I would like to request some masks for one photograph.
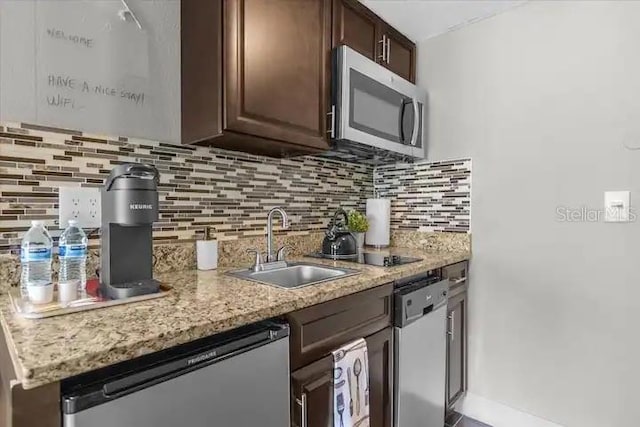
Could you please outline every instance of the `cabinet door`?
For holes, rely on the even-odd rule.
[[[466,337],[467,297],[467,293],[465,292],[455,296],[449,300],[448,313],[447,375],[447,387],[446,394],[448,407],[453,406],[466,390],[466,361],[467,344]]]
[[[385,24],[381,31],[387,40],[386,47],[385,61],[381,62],[387,68],[404,78],[415,83],[415,79],[416,47],[414,43],[402,34],[393,28]]]
[[[183,143],[194,143],[210,139],[222,135],[222,0],[192,0],[181,2],[181,139]]]
[[[253,0],[227,0],[224,4],[225,130],[266,139],[261,143],[269,145],[269,140],[281,141],[296,146],[303,146],[318,150],[327,150],[326,131],[329,91],[331,37],[331,0],[285,0],[275,1]]]
[[[446,266],[442,268],[442,279],[449,279],[449,297],[451,298],[458,293],[467,290],[468,261],[464,261],[458,263]]]
[[[392,328],[387,328],[379,332],[366,338],[369,358],[370,416],[370,427],[391,427],[393,416],[392,398],[393,388],[393,364],[392,357],[393,353],[392,344]]]
[[[295,371],[291,375],[291,424],[295,427],[329,427],[333,425],[333,412],[332,407],[333,389],[333,356],[328,356]]]
[[[337,47],[341,45],[346,45],[357,51],[363,55],[375,61],[382,48],[382,44],[378,43],[377,32],[377,27],[379,24],[379,18],[357,0],[333,0],[333,47]]]
[[[330,355],[299,369],[291,374],[292,391],[291,418],[293,426],[324,427],[333,426],[332,404],[333,394],[333,359]],[[366,338],[368,352],[370,415],[370,427],[391,427],[392,421],[392,398],[393,376],[392,365],[392,328],[386,328]]]

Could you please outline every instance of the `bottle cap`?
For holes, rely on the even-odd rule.
[[[42,226],[44,225],[42,220],[32,220],[31,225],[34,226]]]
[[[73,219],[69,219],[71,220],[68,220],[68,224],[69,226],[73,226],[77,225],[77,220]]]

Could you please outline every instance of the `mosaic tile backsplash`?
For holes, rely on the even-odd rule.
[[[471,159],[457,160],[427,163],[397,164],[377,167],[374,172],[374,188],[379,197],[391,198],[391,230],[408,230],[424,232],[469,232],[471,179]]]
[[[305,235],[325,228],[328,220],[337,207],[364,210],[364,200],[374,194],[392,199],[392,230],[430,232],[435,231],[468,232],[470,215],[471,159],[442,162],[386,165],[375,168],[316,157],[303,157],[288,159],[275,159],[209,148],[171,145],[152,141],[84,134],[77,131],[51,128],[27,124],[6,124],[0,124],[0,254],[18,254],[21,237],[32,219],[44,219],[51,229],[58,229],[58,187],[63,186],[101,186],[109,172],[115,165],[125,162],[153,163],[160,171],[160,221],[154,225],[154,240],[165,243],[186,243],[202,237],[208,225],[219,240],[230,240],[242,237],[264,236],[268,209],[278,205],[285,207],[291,219],[290,235]],[[95,248],[99,244],[95,234],[90,243]]]
[[[63,186],[101,186],[114,165],[126,162],[152,163],[160,170],[160,219],[154,226],[154,240],[162,242],[187,242],[203,236],[205,226],[210,226],[215,236],[221,240],[264,235],[267,212],[274,206],[283,206],[289,214],[291,226],[290,232],[302,234],[325,228],[328,220],[337,207],[364,209],[365,198],[373,196],[373,167],[311,157],[276,159],[201,147],[179,146],[150,141],[89,135],[70,130],[56,129],[26,124],[0,124],[0,253],[17,253],[22,235],[28,228],[32,219],[43,219],[51,229],[58,229],[58,187]],[[95,238],[90,244],[97,245]]]

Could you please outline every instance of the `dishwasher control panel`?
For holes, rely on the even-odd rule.
[[[400,327],[405,326],[437,309],[441,306],[447,304],[448,292],[448,280],[439,280],[421,281],[413,283],[409,283],[395,291],[394,296],[394,325]]]

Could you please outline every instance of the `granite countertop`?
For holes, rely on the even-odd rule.
[[[288,290],[229,277],[224,274],[227,269],[204,272],[194,271],[161,274],[156,278],[174,287],[169,296],[147,301],[38,320],[23,319],[15,314],[6,295],[0,297],[1,322],[19,380],[25,389],[29,389],[214,334],[246,324],[273,317],[387,283],[399,278],[469,259],[470,252],[463,250],[428,252],[422,250],[394,248],[396,252],[424,259],[420,262],[389,268],[383,268],[308,258],[303,259],[308,262],[360,269],[361,274],[294,290]]]

